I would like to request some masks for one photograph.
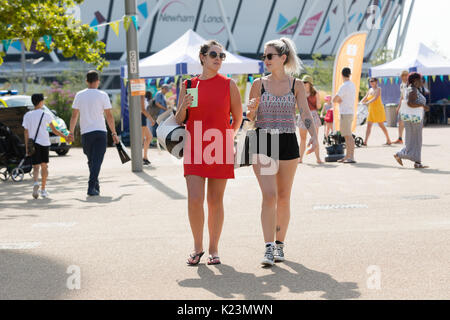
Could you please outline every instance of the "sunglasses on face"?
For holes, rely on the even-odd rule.
[[[210,51],[209,53],[203,55],[205,56],[209,55],[209,57],[211,57],[213,59],[217,58],[219,56],[222,61],[225,60],[226,56],[226,54],[222,52],[220,53],[218,53],[214,51]]]
[[[272,60],[273,56],[277,55],[278,56],[282,56],[279,54],[270,53],[266,55],[263,55],[261,58],[261,60],[265,61],[264,60],[267,58],[268,60]]]

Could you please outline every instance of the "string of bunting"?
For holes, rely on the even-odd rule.
[[[436,82],[438,78],[442,83],[445,82],[445,78],[443,77],[447,76],[450,81],[450,75],[433,75],[431,76],[424,76],[424,79],[427,83],[429,79],[433,82]],[[395,82],[395,84],[399,84],[400,82],[400,77],[385,77],[380,80],[386,85],[389,81],[391,85],[392,84]]]
[[[139,27],[138,21],[138,17],[134,15],[130,16],[125,15],[122,19],[117,20],[100,24],[90,27],[97,32],[99,27],[104,27],[110,25],[112,30],[113,30],[117,37],[119,36],[120,22],[123,22],[123,26],[126,32],[132,23],[137,31]],[[11,39],[0,40],[3,46],[3,50],[7,53],[11,45],[19,51],[21,50],[21,46],[20,41],[22,41],[27,51],[30,51],[32,45],[33,39],[25,38],[15,38]],[[42,38],[47,48],[50,49],[52,41],[52,37],[50,35],[46,35],[42,37]]]

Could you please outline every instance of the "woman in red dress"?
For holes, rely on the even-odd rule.
[[[176,119],[179,124],[185,123],[186,131],[184,150],[184,175],[187,183],[189,220],[194,239],[194,251],[187,260],[188,265],[197,265],[204,253],[203,246],[204,211],[203,207],[207,182],[208,224],[210,242],[208,264],[220,264],[220,259],[218,255],[218,245],[224,219],[224,213],[223,198],[227,180],[234,178],[234,136],[240,127],[243,116],[240,92],[234,81],[223,76],[218,73],[226,56],[220,43],[212,40],[201,46],[199,56],[203,69],[202,74],[190,80],[190,88],[197,88],[198,95],[197,106],[193,105],[194,96],[186,93],[188,85],[187,80],[183,83],[176,115]],[[230,125],[230,113],[232,117],[232,122]]]

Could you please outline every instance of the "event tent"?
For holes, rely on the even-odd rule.
[[[207,41],[196,33],[191,28],[188,31],[170,45],[158,52],[150,56],[139,61],[139,72],[141,78],[156,77],[173,76],[185,74],[193,75],[202,73],[202,68],[199,59],[199,47]],[[225,51],[227,57],[223,63],[219,73],[226,74],[259,74],[264,72],[264,66],[262,61],[244,57]],[[127,72],[127,68],[125,65],[123,74],[126,78]]]
[[[422,43],[419,43],[417,50],[408,53],[390,62],[370,69],[369,74],[372,77],[395,77],[400,75],[403,70],[415,71],[425,76],[444,75],[450,75],[450,61],[439,55]]]

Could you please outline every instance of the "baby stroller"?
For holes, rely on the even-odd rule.
[[[31,174],[32,168],[31,157],[26,157],[24,144],[20,141],[19,137],[11,132],[10,128],[0,122],[0,180],[6,181],[10,178],[14,181],[18,182],[23,180],[25,172]]]

